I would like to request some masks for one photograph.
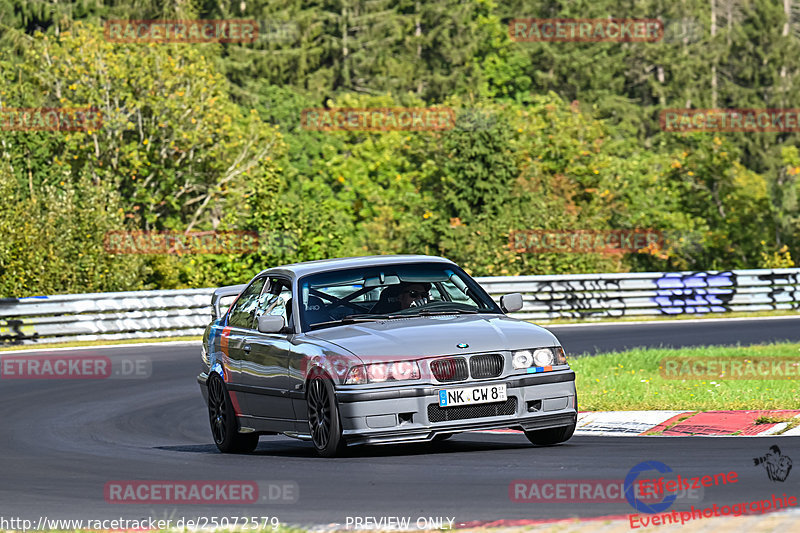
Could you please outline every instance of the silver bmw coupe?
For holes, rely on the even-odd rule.
[[[307,262],[266,269],[246,284],[217,289],[212,297],[213,321],[205,330],[199,385],[207,403],[212,436],[222,452],[248,452],[255,449],[260,435],[281,434],[312,442],[318,454],[328,458],[339,454],[349,445],[442,440],[460,432],[505,428],[520,429],[536,445],[553,445],[570,439],[577,421],[575,376],[556,337],[544,328],[505,315],[522,309],[522,297],[519,293],[503,295],[499,307],[483,289],[457,265],[445,258],[417,255],[348,258]],[[226,312],[220,313],[221,298],[237,296]]]

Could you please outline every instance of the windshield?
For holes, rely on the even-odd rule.
[[[458,267],[448,264],[424,263],[355,268],[306,276],[299,283],[301,297],[300,316],[304,330],[330,326],[351,322],[449,314],[502,313],[500,309],[477,283]]]

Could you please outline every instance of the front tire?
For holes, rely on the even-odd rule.
[[[569,440],[573,435],[576,425],[572,424],[567,426],[531,431],[525,431],[525,435],[532,444],[544,446],[559,444]]]
[[[208,400],[209,420],[214,441],[219,450],[224,453],[250,453],[257,447],[259,438],[257,434],[243,434],[239,433],[235,414],[230,397],[223,381],[215,372],[208,379]]]
[[[324,375],[318,375],[311,378],[308,384],[307,402],[309,427],[315,449],[320,456],[329,458],[342,454],[346,448],[346,442],[343,437],[338,407],[330,378]]]

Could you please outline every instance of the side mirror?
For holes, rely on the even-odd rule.
[[[286,325],[284,317],[281,315],[263,315],[258,317],[258,331],[261,333],[278,333],[282,332]]]
[[[500,301],[500,305],[502,310],[506,313],[511,313],[519,311],[523,308],[523,298],[521,293],[512,293],[501,296]]]

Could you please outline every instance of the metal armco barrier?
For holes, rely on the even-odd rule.
[[[202,335],[204,329],[210,320],[210,302],[213,289],[174,290],[97,293],[0,299],[0,345],[106,339],[110,340]]]
[[[476,278],[498,302],[501,295],[514,292],[523,293],[524,308],[513,316],[523,319],[544,320],[559,318],[593,318],[718,313],[738,311],[800,310],[800,268],[658,273],[636,273],[548,275]],[[200,336],[211,318],[211,296],[214,289],[191,289],[66,295],[0,299],[0,345],[86,340]]]
[[[513,316],[524,319],[593,318],[720,313],[739,311],[759,311],[800,309],[800,268],[654,273],[590,274],[539,276],[493,277],[476,278],[496,301],[504,293],[519,292],[523,294],[524,308]]]

